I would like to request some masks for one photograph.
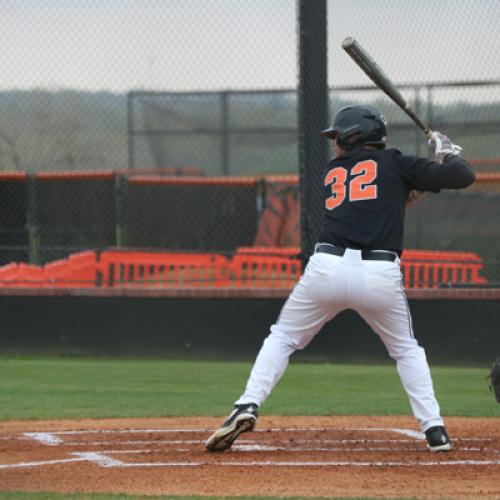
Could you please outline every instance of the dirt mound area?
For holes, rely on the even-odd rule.
[[[471,499],[500,497],[500,427],[497,419],[447,418],[447,427],[454,444],[454,451],[447,453],[429,453],[422,435],[416,429],[414,420],[406,417],[260,417],[256,431],[241,435],[230,450],[223,453],[208,453],[202,444],[213,429],[219,426],[222,418],[119,419],[54,421],[14,421],[0,423],[0,490],[75,492],[120,492],[130,494],[240,496],[247,495],[280,496],[374,497],[385,498],[403,497]]]

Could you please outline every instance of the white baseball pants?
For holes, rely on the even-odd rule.
[[[431,376],[425,353],[414,338],[410,313],[402,282],[399,259],[394,262],[386,261],[362,260],[360,250],[347,249],[343,257],[317,252],[311,257],[304,273],[284,305],[277,321],[271,328],[271,332],[264,342],[253,367],[244,393],[234,404],[255,403],[259,405],[267,398],[285,371],[291,354],[298,349],[304,349],[326,322],[345,309],[352,309],[358,312],[362,317],[380,337],[390,355],[396,362],[399,375],[410,402],[413,413],[419,424],[422,432],[433,426],[443,425],[439,407],[435,397]]]

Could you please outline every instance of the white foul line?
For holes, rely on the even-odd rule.
[[[81,458],[71,458],[73,459],[68,459],[50,460],[46,461],[28,462],[24,462],[13,464],[0,464],[0,469],[18,468],[25,467],[33,467],[45,465],[59,464],[64,463],[85,461],[87,459]]]
[[[31,462],[27,462],[15,464],[0,464],[0,469],[31,467],[85,461],[94,463],[99,466],[105,468],[133,468],[156,467],[182,467],[215,466],[241,467],[256,466],[260,467],[264,466],[293,467],[323,467],[327,466],[336,467],[369,467],[373,466],[390,467],[435,466],[481,465],[500,465],[500,460],[463,460],[416,462],[368,462],[334,461],[295,462],[287,461],[271,461],[209,462],[163,462],[141,463],[126,463],[109,457],[102,453],[90,452],[85,453],[72,453],[78,458]]]

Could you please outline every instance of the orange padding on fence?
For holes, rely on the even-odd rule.
[[[492,172],[490,173],[487,172],[483,173],[476,173],[476,182],[496,182],[500,181],[500,172]]]
[[[153,176],[151,175],[145,176],[136,175],[129,178],[129,182],[132,184],[139,184],[172,185],[205,185],[242,186],[255,185],[258,180],[254,177],[226,177],[222,176],[218,177],[198,177],[194,176],[190,177],[173,177]]]
[[[235,288],[280,289],[292,288],[301,275],[300,247],[239,247],[232,258],[217,254],[172,253],[111,250],[104,251],[98,257],[94,251],[81,252],[43,266],[34,266],[21,263],[13,263],[0,268],[0,287],[60,287],[81,288],[92,287],[111,288],[118,287],[179,288]],[[436,288],[444,284],[484,284],[488,281],[480,273],[484,266],[479,256],[471,252],[457,252],[414,250],[404,250],[401,261],[406,288]]]
[[[500,158],[496,157],[498,158],[489,158],[469,159],[468,162],[472,165],[500,165]]]
[[[168,176],[177,176],[181,175],[192,176],[202,176],[206,173],[203,167],[193,167],[189,166],[171,167],[166,166],[164,167],[153,167],[131,168],[118,170],[118,173],[130,176],[143,176],[147,175]]]
[[[7,171],[3,172],[0,172],[0,181],[22,181],[26,180],[28,176],[25,172],[18,172]]]
[[[42,181],[80,181],[101,180],[105,180],[112,179],[115,174],[112,170],[90,170],[87,172],[42,172],[35,174],[35,178]]]
[[[35,178],[39,180],[101,180],[112,179],[114,176],[114,172],[110,170],[104,170],[100,171],[82,171],[66,172],[68,171],[60,172],[42,172],[35,174]]]
[[[154,168],[143,168],[111,170],[43,171],[35,173],[34,178],[41,180],[110,180],[117,174],[126,176],[132,184],[162,184],[185,185],[253,185],[263,180],[269,183],[282,183],[296,185],[301,180],[297,174],[283,175],[246,176],[204,176],[203,167],[158,167]],[[5,171],[0,173],[0,181],[24,181],[29,177],[26,172]],[[476,172],[476,182],[500,182],[500,172]],[[470,160],[472,165],[500,165],[500,158],[486,158],[482,159]]]

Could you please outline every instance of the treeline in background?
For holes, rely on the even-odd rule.
[[[297,93],[293,90],[267,91],[240,91],[184,93],[146,92],[135,91],[128,94],[101,92],[32,90],[32,91],[0,91],[0,171],[35,171],[120,170],[128,168],[175,167],[196,167],[207,175],[225,175],[298,174],[298,146]],[[404,92],[412,104],[435,128],[443,131],[464,148],[464,156],[470,160],[479,160],[478,172],[500,172],[500,82],[496,84],[424,84],[404,86]],[[343,88],[330,90],[330,115],[346,104],[368,102],[382,109],[389,122],[389,144],[406,152],[426,156],[425,138],[398,108],[366,87]]]

